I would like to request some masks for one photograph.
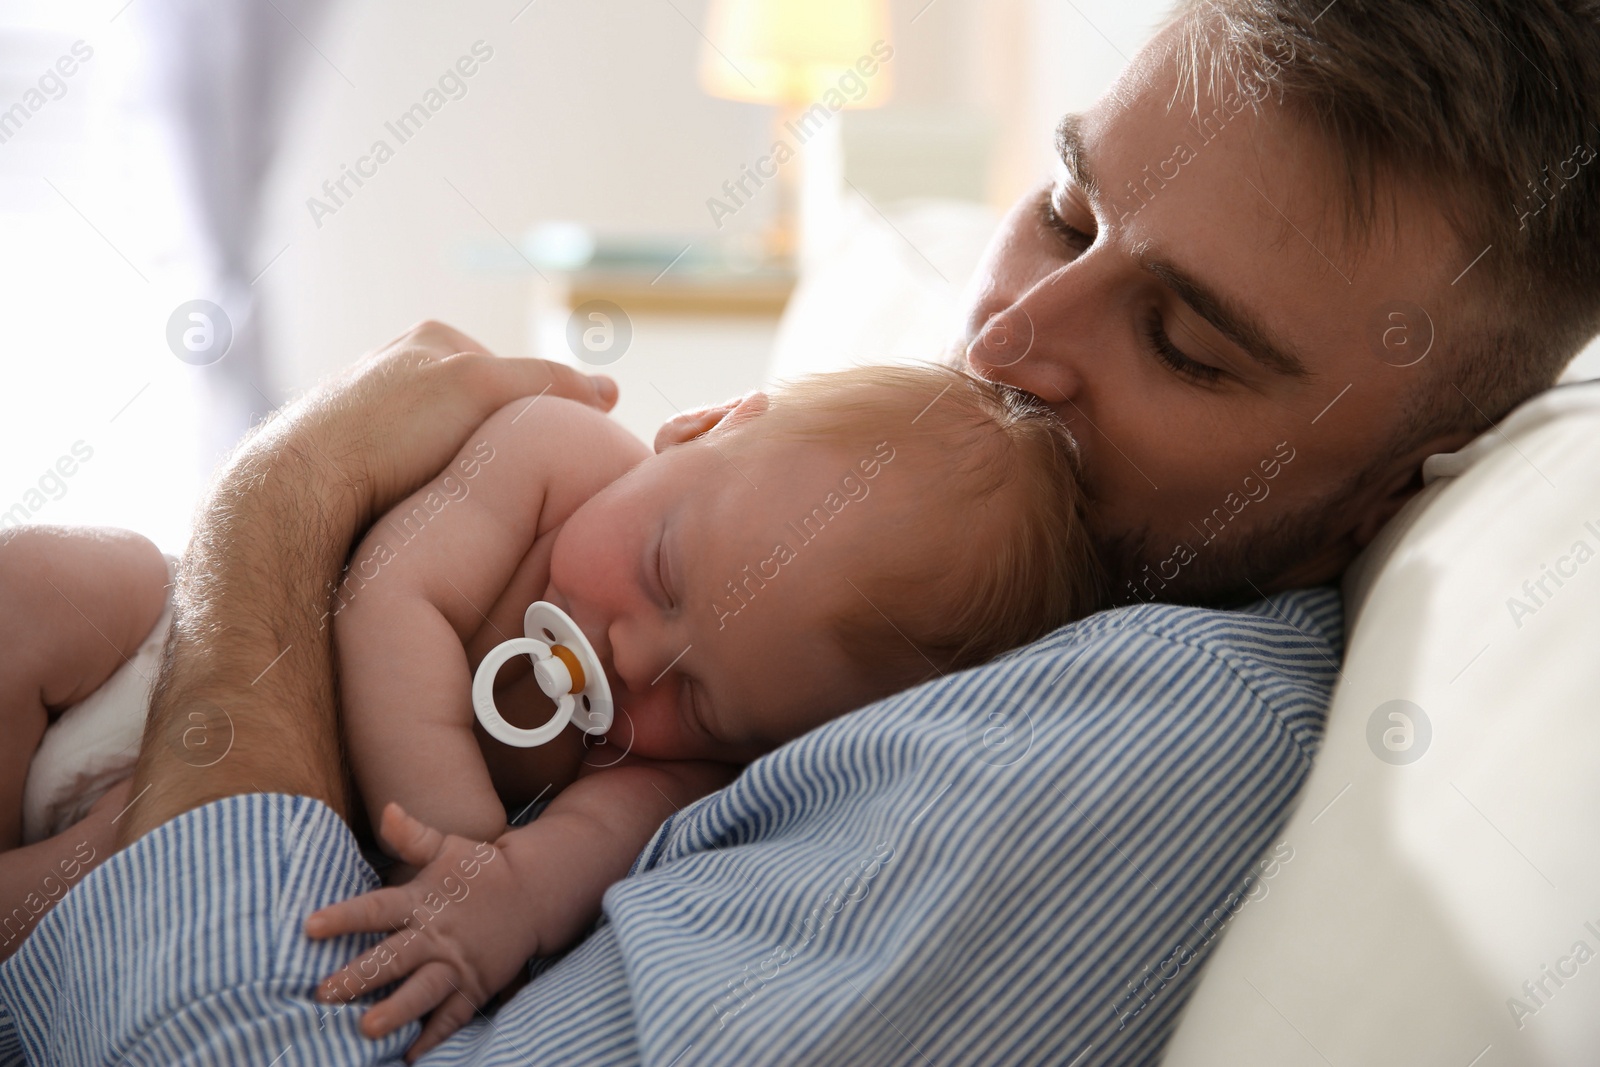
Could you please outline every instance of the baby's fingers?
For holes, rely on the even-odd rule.
[[[324,980],[316,991],[316,998],[325,1002],[350,1002],[374,990],[398,981],[414,971],[421,973],[434,955],[427,940],[420,938],[414,929],[405,928],[392,935]]]
[[[399,858],[419,869],[427,867],[439,853],[444,843],[444,835],[438,830],[426,825],[407,813],[396,802],[390,802],[385,807],[381,818],[380,835],[395,851]]]
[[[370,1009],[363,1015],[360,1025],[362,1032],[369,1038],[379,1038],[408,1023],[420,1018],[455,992],[450,966],[440,961],[430,961],[422,966],[394,993]]]
[[[406,1053],[406,1062],[411,1063],[442,1042],[472,1019],[478,1009],[457,989],[452,989],[450,994],[431,1015],[418,1038]]]
[[[393,930],[411,916],[411,894],[403,887],[386,887],[321,908],[307,918],[304,928],[307,938],[323,939],[354,932],[376,932]]]

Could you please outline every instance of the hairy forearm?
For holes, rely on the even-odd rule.
[[[178,570],[172,629],[152,701],[133,789],[137,800],[118,829],[124,844],[184,811],[245,790],[304,794],[324,801],[343,816],[347,811],[331,662],[331,640],[324,620],[331,589],[358,528],[365,520],[357,493],[340,481],[331,460],[275,438],[271,425],[240,449],[210,491]]]

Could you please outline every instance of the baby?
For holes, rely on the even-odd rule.
[[[1091,610],[1097,588],[1073,486],[1074,441],[1047,409],[1022,395],[946,368],[868,368],[809,379],[768,397],[751,397],[700,439],[655,456],[604,416],[567,401],[518,402],[489,419],[443,476],[400,505],[358,548],[334,616],[345,728],[357,785],[390,850],[424,872],[415,882],[330,907],[309,917],[308,935],[405,929],[324,985],[323,996],[345,1000],[409,973],[410,979],[362,1020],[374,1036],[437,1008],[412,1053],[431,1047],[516,976],[528,959],[570,946],[598,916],[604,888],[621,878],[665,817],[730,780],[743,764],[837,716],[932,676],[981,663]],[[552,601],[580,626],[604,665],[618,714],[603,749],[586,752],[578,729],[539,749],[511,749],[474,730],[471,672],[493,646],[522,633],[522,611],[534,600]],[[497,704],[543,722],[552,707],[526,675],[514,682],[506,669]],[[508,831],[506,812],[554,793],[546,811],[528,826]],[[444,879],[480,898],[476,906],[449,905],[437,892]]]
[[[380,521],[357,550],[331,605],[346,739],[357,784],[387,850],[420,873],[415,879],[320,910],[305,922],[309,937],[361,931],[398,932],[323,984],[322,999],[347,1001],[404,977],[402,985],[364,1015],[362,1030],[374,1038],[433,1012],[409,1056],[434,1046],[516,978],[527,961],[571,946],[598,916],[604,889],[622,877],[664,818],[729,781],[745,763],[834,717],[935,675],[975,665],[1093,610],[1101,589],[1080,519],[1072,437],[1046,408],[1021,394],[942,367],[865,369],[818,377],[744,403],[697,440],[655,456],[605,416],[557,398],[521,400],[487,420],[447,470]],[[580,626],[603,664],[617,710],[614,726],[596,748],[574,727],[539,749],[512,749],[476,727],[470,696],[473,670],[495,645],[522,633],[522,611],[534,600],[552,601]],[[496,704],[518,726],[544,721],[552,710],[520,656],[498,678]],[[544,800],[549,804],[533,823],[508,830],[507,814]]]

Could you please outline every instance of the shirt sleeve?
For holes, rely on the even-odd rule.
[[[313,910],[379,886],[344,821],[322,803],[294,795],[246,794],[203,806],[162,825],[91,872],[47,915],[20,950],[0,967],[0,1064],[103,1065],[109,1063],[308,1065],[335,1067],[397,1066],[421,1028],[415,1023],[379,1041],[367,1040],[357,1029],[360,1008],[319,1004],[312,995],[317,983],[381,940],[376,934],[313,942],[302,936],[303,921]],[[612,931],[604,927],[554,968],[556,982],[522,991],[514,1013],[480,1017],[424,1062],[626,1062],[635,1060],[628,984]]]
[[[375,1043],[358,1034],[356,1012],[316,1003],[310,995],[319,981],[376,942],[372,935],[311,943],[300,934],[305,916],[322,905],[376,888],[378,881],[345,824],[326,806],[309,798],[249,793],[212,803],[172,819],[101,865],[65,896],[0,970],[0,1006],[15,1027],[11,1054],[33,1063],[89,1066],[110,1063],[397,1064],[415,1029]]]

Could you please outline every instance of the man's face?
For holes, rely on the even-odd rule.
[[[1439,440],[1403,455],[1390,454],[1412,392],[1442,355],[1429,349],[1433,327],[1417,310],[1395,311],[1398,301],[1424,307],[1437,324],[1440,302],[1468,261],[1424,190],[1383,189],[1392,210],[1368,237],[1345,240],[1343,170],[1325,142],[1266,94],[1257,113],[1243,97],[1201,97],[1197,123],[1191,94],[1178,99],[1171,29],[1154,39],[1094,108],[1063,123],[1066,157],[1055,180],[1015,206],[988,250],[967,324],[967,362],[975,373],[1031,391],[1053,404],[1080,439],[1090,518],[1120,600],[1231,600],[1334,577],[1408,495],[1424,455],[1460,442]]]

